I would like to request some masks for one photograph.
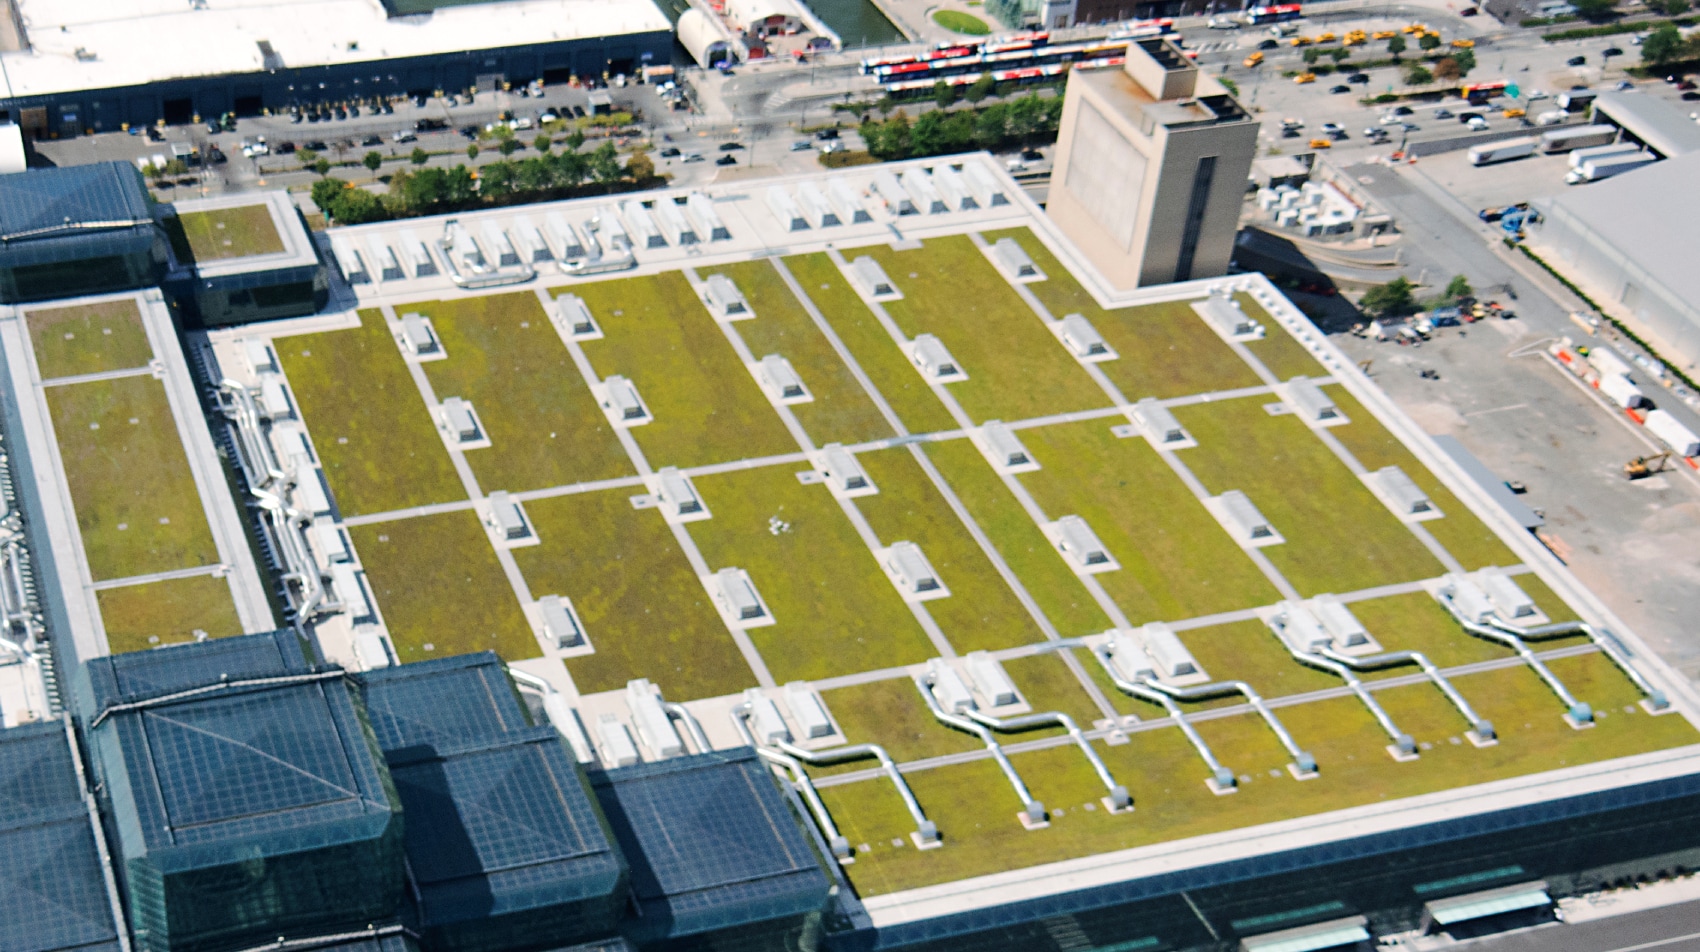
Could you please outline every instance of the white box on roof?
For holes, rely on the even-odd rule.
[[[918,597],[933,594],[942,594],[945,590],[937,574],[918,545],[909,541],[894,542],[887,550],[883,560],[888,571],[905,595]]]
[[[1334,637],[1315,615],[1303,603],[1295,601],[1282,601],[1276,605],[1276,619],[1281,622],[1280,634],[1290,647],[1302,652],[1314,653],[1333,644]]]
[[[1074,313],[1065,316],[1060,323],[1060,334],[1064,343],[1077,358],[1086,361],[1099,361],[1113,359],[1116,355],[1089,320],[1080,314]]]
[[[242,343],[242,354],[250,372],[257,375],[276,371],[277,367],[273,353],[270,347],[263,340],[245,339]]]
[[[672,200],[664,199],[656,202],[657,215],[668,236],[675,245],[682,247],[700,243],[700,238],[695,228],[687,219],[682,208]]]
[[[1515,624],[1523,623],[1540,614],[1534,602],[1509,575],[1497,568],[1486,568],[1476,572],[1476,582],[1486,595],[1500,618]]]
[[[765,199],[768,207],[778,221],[782,229],[788,231],[798,231],[807,230],[810,226],[797,202],[783,186],[774,185],[765,190]]]
[[[932,170],[932,181],[950,209],[960,211],[974,210],[980,208],[977,200],[957,172],[948,165],[939,165]]]
[[[260,409],[271,420],[289,419],[293,417],[291,403],[280,376],[273,374],[261,375],[258,401]]]
[[[770,617],[755,588],[753,582],[745,571],[737,568],[724,568],[715,575],[723,606],[734,621],[746,623]]]
[[[1192,303],[1192,308],[1223,336],[1233,340],[1249,340],[1262,336],[1262,327],[1245,312],[1236,301],[1224,294],[1211,293],[1204,300]]]
[[[330,514],[332,510],[331,502],[322,480],[320,472],[313,468],[306,468],[298,471],[296,487],[296,499],[300,510],[311,516],[321,516]]]
[[[792,404],[812,401],[812,396],[788,359],[779,354],[770,354],[763,357],[757,366],[758,380],[771,397],[782,404]]]
[[[1330,397],[1312,380],[1304,376],[1295,376],[1285,383],[1286,397],[1306,422],[1314,424],[1347,423]]]
[[[529,216],[519,216],[514,219],[514,232],[524,249],[526,260],[532,263],[539,263],[553,260],[552,252],[542,232]]]
[[[648,679],[637,679],[629,682],[626,688],[626,700],[640,739],[649,750],[660,760],[682,755],[685,751],[683,744],[664,707],[658,690]]]
[[[496,491],[489,494],[487,501],[490,509],[489,522],[500,538],[507,540],[525,539],[532,535],[530,524],[519,501],[505,491]]]
[[[340,527],[329,521],[315,522],[313,529],[314,538],[327,563],[347,562],[351,560],[351,554],[344,534]]]
[[[1039,281],[1045,278],[1027,253],[1013,237],[1003,237],[991,246],[992,257],[1009,278],[1019,282]]]
[[[756,739],[759,743],[771,746],[777,743],[788,743],[792,741],[793,736],[775,702],[759,688],[749,688],[744,693],[744,698],[750,709],[750,719]]]
[[[964,711],[978,709],[969,689],[955,669],[949,662],[941,658],[933,658],[927,664],[927,671],[931,678],[933,696],[946,713],[959,714]]]
[[[1356,618],[1349,608],[1332,595],[1319,595],[1311,600],[1311,612],[1330,634],[1337,649],[1348,650],[1362,648],[1374,643],[1367,630]]]
[[[1425,491],[1397,466],[1389,465],[1372,474],[1375,487],[1379,489],[1382,497],[1396,515],[1406,519],[1436,516],[1440,515]]]
[[[392,660],[386,642],[381,632],[376,628],[362,626],[355,631],[352,641],[354,652],[363,670],[371,670],[391,666]]]
[[[967,375],[959,366],[944,345],[936,336],[929,334],[921,334],[912,340],[910,347],[912,361],[931,382],[955,382],[967,379]]]
[[[933,183],[931,177],[921,167],[911,167],[902,174],[901,179],[902,185],[912,200],[916,208],[928,214],[948,213],[949,208]]]
[[[1167,681],[1197,680],[1206,677],[1202,669],[1181,640],[1168,625],[1154,621],[1143,626],[1139,633],[1147,652],[1156,666],[1160,679]]]
[[[635,386],[629,379],[619,375],[614,375],[604,379],[602,385],[604,392],[603,406],[620,422],[631,424],[649,421],[649,414],[641,399]]]
[[[665,513],[670,519],[708,518],[709,514],[693,484],[687,475],[675,467],[666,467],[657,472],[658,495],[665,508]]]
[[[978,437],[975,441],[986,455],[993,467],[1001,472],[1027,472],[1039,469],[1039,465],[1009,426],[1002,421],[989,420],[978,430]]]
[[[304,432],[293,422],[282,422],[272,426],[271,435],[277,457],[292,471],[312,466],[313,457]]]
[[[408,229],[400,231],[399,239],[414,278],[432,277],[438,274],[437,264],[426,243],[418,238],[414,232]]]
[[[1654,409],[1647,414],[1645,426],[1652,433],[1678,456],[1689,457],[1700,455],[1700,437],[1670,413],[1661,409]]]
[[[606,766],[615,768],[632,766],[640,762],[639,754],[627,728],[614,713],[603,713],[597,717],[596,729],[601,745],[601,751]]]
[[[421,356],[436,354],[441,351],[441,345],[429,320],[418,313],[410,312],[403,315],[401,321],[401,333],[403,344],[412,355]]]
[[[1143,680],[1155,679],[1159,676],[1154,662],[1144,649],[1142,641],[1127,631],[1118,629],[1110,633],[1108,645],[1111,653],[1111,660],[1117,674],[1125,681],[1135,682]]]
[[[978,161],[971,161],[964,165],[964,177],[971,191],[981,207],[986,208],[1010,204],[1004,186],[991,171]]]
[[[862,495],[873,494],[877,489],[853,453],[837,442],[821,448],[821,472],[836,493],[846,495]]]
[[[985,651],[974,651],[965,656],[965,666],[971,681],[989,707],[1003,707],[1019,704],[1022,699],[1000,663]]]
[[[481,228],[488,252],[495,258],[497,267],[517,267],[523,263],[518,252],[505,230],[500,227],[494,219],[486,219],[482,224]]]
[[[716,273],[706,279],[703,295],[706,302],[714,316],[720,320],[735,320],[753,317],[746,299],[733,281],[725,275]]]
[[[569,601],[561,595],[544,595],[537,601],[545,636],[558,650],[583,646],[585,640],[582,628]]]
[[[828,181],[826,189],[828,195],[840,213],[840,218],[852,224],[870,223],[873,219],[860,199],[852,188],[842,178],[833,178]]]
[[[686,207],[700,226],[699,234],[707,233],[710,241],[730,240],[731,235],[710,199],[701,192],[692,192],[687,196]]]
[[[586,251],[583,241],[577,229],[559,212],[549,212],[545,217],[545,226],[554,242],[558,253],[558,260],[564,261],[586,257]]]
[[[640,201],[632,200],[624,203],[620,208],[630,233],[637,246],[650,249],[666,247],[666,242],[656,225],[652,216]]]
[[[817,228],[833,227],[842,224],[839,215],[820,188],[812,180],[804,180],[797,185],[797,194],[799,201],[810,224]]]
[[[1170,410],[1154,397],[1148,397],[1140,400],[1133,411],[1137,421],[1149,440],[1158,447],[1181,448],[1182,443],[1187,446],[1196,445]]]
[[[1258,510],[1246,494],[1239,490],[1230,490],[1211,500],[1224,524],[1242,545],[1257,546],[1280,543],[1284,541],[1277,531]]]
[[[816,739],[833,735],[836,731],[825,706],[818,694],[804,682],[790,682],[783,687],[783,694],[786,705],[800,728],[804,739]]]
[[[372,280],[365,261],[351,243],[340,235],[334,235],[331,240],[333,255],[346,282],[351,285],[369,284]]]
[[[439,416],[448,434],[458,442],[467,443],[479,441],[483,437],[483,433],[470,403],[460,397],[448,397],[442,401],[439,412]]]
[[[1453,607],[1468,620],[1477,624],[1485,623],[1495,610],[1494,606],[1483,589],[1472,578],[1456,573],[1449,573],[1443,580],[1442,591],[1450,594]]]
[[[893,300],[902,298],[901,292],[885,273],[879,262],[870,256],[863,255],[856,258],[851,265],[851,271],[864,293],[876,300]]]
[[[871,186],[872,193],[883,201],[888,212],[894,216],[912,215],[917,213],[916,204],[894,174],[886,168],[880,168],[874,174]]]
[[[371,603],[359,574],[352,563],[334,563],[330,568],[332,583],[332,589],[338,601],[343,604],[345,613],[352,621],[359,622],[374,619]]]
[[[378,279],[382,282],[404,280],[407,276],[396,253],[389,243],[380,237],[371,237],[368,246],[372,255],[371,259],[377,272]]]
[[[1056,520],[1054,530],[1058,547],[1078,571],[1087,572],[1113,570],[1117,564],[1086,521],[1078,515],[1067,515]]]
[[[589,338],[599,335],[600,331],[586,302],[576,295],[566,294],[556,299],[556,316],[559,326],[574,338]]]

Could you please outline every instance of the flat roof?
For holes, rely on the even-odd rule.
[[[354,665],[353,638],[379,634],[401,662],[493,648],[511,667],[555,686],[581,761],[611,768],[628,746],[657,773],[680,761],[659,752],[697,751],[690,718],[718,753],[743,744],[732,715],[750,687],[771,693],[789,719],[782,685],[800,681],[819,695],[836,731],[825,743],[880,743],[897,760],[944,847],[916,849],[913,822],[873,762],[809,773],[856,862],[843,869],[877,927],[1285,848],[1301,840],[1390,830],[1626,782],[1615,757],[1657,758],[1647,771],[1694,769],[1696,733],[1682,683],[1637,646],[1636,665],[1673,697],[1682,715],[1649,717],[1634,686],[1590,643],[1536,644],[1546,665],[1607,717],[1584,733],[1515,651],[1468,635],[1432,594],[1447,573],[1501,566],[1551,618],[1584,616],[1636,644],[1584,589],[1261,275],[1239,275],[1121,293],[1111,292],[990,156],[972,155],[802,175],[644,192],[621,201],[711,205],[732,237],[639,248],[629,269],[585,276],[543,260],[522,284],[458,288],[440,260],[443,217],[333,229],[349,248],[427,249],[437,270],[335,285],[328,314],[209,333],[219,373],[245,382],[244,347],[269,343],[376,607],[371,622],[325,617],[316,628],[327,656]],[[1031,711],[1068,713],[1137,808],[1112,814],[1096,771],[1067,737],[1003,734],[1013,767],[1051,812],[1048,828],[1024,828],[1015,791],[981,743],[933,718],[915,682],[930,660],[984,650],[1001,665]],[[1366,680],[1418,746],[1416,762],[1395,760],[1377,718],[1338,678],[1295,661],[1266,621],[1276,603],[1334,593],[1387,650],[1422,651],[1502,734],[1490,755],[1466,739],[1472,723],[1413,668]],[[1253,683],[1322,774],[1300,783],[1286,769],[1295,757],[1246,704],[1186,704],[1241,793],[1216,796],[1205,761],[1165,710],[1120,691],[1099,661],[1107,632],[1163,621],[1211,678]],[[947,163],[964,166],[976,203],[930,214],[894,214],[869,194],[876,172],[924,174]],[[457,223],[476,240],[553,220],[608,236],[625,211],[605,197],[460,214]],[[803,184],[862,197],[872,221],[792,231],[764,199],[770,186],[794,193]],[[1361,478],[1392,464],[1412,478],[1444,516],[1408,523]],[[1280,536],[1275,545],[1238,541],[1213,515],[1212,499],[1243,491]],[[878,556],[900,541],[918,545],[940,578],[942,595],[908,593]],[[1047,533],[1068,515],[1084,519],[1113,562],[1076,568]],[[1319,430],[1282,399],[1285,381],[1310,378],[1348,421]],[[1263,336],[1233,341],[1191,307],[1213,293],[1231,296]],[[489,444],[465,449],[439,428],[437,410],[449,397],[471,402]],[[1197,445],[1153,447],[1135,415],[1145,397],[1167,409]],[[813,462],[834,442],[855,456],[873,491],[842,492]],[[966,375],[946,383],[924,377],[909,355],[921,335],[937,337]],[[1079,313],[1103,336],[1115,359],[1080,360],[1061,339],[1063,317]],[[498,489],[524,505],[533,536],[513,541],[490,529],[489,496]],[[992,465],[980,443],[990,421],[1006,423],[1028,451],[1031,466]],[[762,359],[783,356],[806,384],[809,400],[790,403],[760,385]],[[664,467],[690,478],[704,514],[684,518],[657,499]],[[544,629],[538,600],[553,595],[572,611],[584,640],[562,648]],[[1016,240],[1045,280],[1012,282],[989,253],[1001,238]],[[728,569],[750,579],[764,611],[748,618],[726,603],[716,577]],[[441,353],[414,355],[397,341],[403,315],[429,318]],[[705,295],[712,275],[726,276],[750,305],[744,315],[714,314]],[[611,410],[606,382],[630,380],[649,415],[628,421]],[[875,260],[899,293],[874,299],[851,274],[860,256]],[[625,687],[641,677],[691,714],[657,710]],[[559,320],[553,302],[568,292],[583,300],[595,326]]]
[[[671,30],[669,20],[651,0],[507,0],[440,7],[423,16],[392,16],[383,4],[361,0],[317,0],[280,4],[262,0],[218,0],[190,5],[176,0],[14,0],[26,28],[29,50],[0,53],[7,98],[139,85],[175,79],[261,72],[269,70],[369,63],[381,71],[386,60]],[[263,45],[276,55],[269,63]]]
[[[263,270],[316,266],[318,262],[310,234],[289,194],[282,190],[176,201],[170,206],[176,215],[168,215],[162,220],[178,265],[192,266],[197,277],[211,279]]]
[[[1622,128],[1669,160],[1700,150],[1700,126],[1682,109],[1664,99],[1638,92],[1600,93],[1593,104],[1595,122],[1608,121]]]

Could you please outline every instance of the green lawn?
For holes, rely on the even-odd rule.
[[[1238,293],[1233,296],[1244,311],[1265,327],[1265,338],[1247,342],[1245,347],[1279,379],[1284,381],[1296,376],[1321,377],[1328,372],[1304,347],[1249,294]]]
[[[25,315],[42,380],[143,367],[154,357],[136,302],[131,297],[77,306],[31,310]]]
[[[1358,401],[1341,386],[1331,385],[1326,390],[1339,409],[1352,422],[1329,430],[1365,467],[1373,471],[1395,464],[1428,494],[1429,498],[1444,515],[1441,519],[1424,521],[1422,525],[1468,571],[1492,565],[1511,566],[1520,561],[1510,549]]]
[[[955,421],[826,253],[787,257],[782,261],[910,433],[923,433],[955,429]]]
[[[1512,656],[1512,651],[1503,645],[1473,636],[1466,632],[1439,603],[1424,592],[1355,602],[1346,606],[1386,651],[1419,651],[1442,669]],[[1363,672],[1364,679],[1417,674],[1417,668],[1408,665],[1377,672]],[[1527,576],[1518,576],[1519,583]]]
[[[1242,774],[1241,794],[1216,798],[1202,783],[1206,768],[1177,728],[1135,732],[1127,745],[1099,747],[1115,778],[1133,792],[1137,812],[1117,817],[1085,808],[1105,791],[1076,748],[1060,747],[1011,757],[1032,792],[1054,811],[1049,829],[1027,832],[1013,818],[1018,802],[991,760],[909,773],[908,778],[925,812],[939,824],[946,846],[926,854],[890,843],[913,828],[887,783],[869,781],[821,790],[835,820],[855,844],[873,846],[846,870],[863,896],[877,895],[968,877],[1444,790],[1466,782],[1482,782],[1692,743],[1700,738],[1683,719],[1619,713],[1621,704],[1596,729],[1575,732],[1562,722],[1556,701],[1540,698],[1540,684],[1527,669],[1508,669],[1460,678],[1460,689],[1500,726],[1504,738],[1498,746],[1480,750],[1462,741],[1463,721],[1434,688],[1421,684],[1377,693],[1401,727],[1431,745],[1416,762],[1394,763],[1383,750],[1388,738],[1355,698],[1344,698],[1285,708],[1278,712],[1304,747],[1316,754],[1323,774],[1319,780],[1295,782],[1283,770],[1289,756],[1252,714],[1200,723],[1221,760]],[[1597,681],[1567,667],[1564,672],[1592,697],[1632,703],[1604,671]]]
[[[970,441],[963,439],[925,444],[924,450],[974,519],[1062,637],[1071,637],[1100,632],[1111,626],[1109,620],[1049,541]]]
[[[136,376],[51,387],[45,391],[91,575],[96,582],[218,563],[219,557],[162,382],[150,376]],[[197,415],[192,425],[201,425]]]
[[[1021,439],[1043,468],[1018,477],[1050,519],[1076,513],[1084,518],[1122,568],[1094,576],[1133,623],[1185,618],[1253,607],[1278,600],[1278,593],[1144,439],[1114,437],[1110,421],[1102,420],[1022,430]],[[1186,450],[1183,459],[1193,463],[1195,450]]]
[[[913,681],[907,677],[821,691],[821,697],[850,744],[873,743],[883,746],[894,759],[901,763],[983,748],[983,744],[973,736],[945,726],[933,717]],[[875,762],[867,761],[820,773],[832,773],[865,768]]]
[[[894,251],[884,244],[845,252],[847,259],[867,254],[877,260],[905,298],[883,304],[906,338],[929,332],[938,337],[970,378],[948,389],[976,423],[989,419],[1015,420],[1107,406],[1111,402],[967,235],[928,240],[920,250]]]
[[[688,467],[794,452],[798,449],[782,422],[682,274],[673,272],[572,286],[571,290],[585,300],[605,336],[582,345],[600,378],[619,374],[633,381],[654,419],[632,431],[652,467]]]
[[[467,458],[484,490],[520,491],[633,475],[634,471],[611,427],[535,295],[529,291],[396,307],[397,316],[414,310],[431,318],[448,357],[422,364],[438,399],[457,396],[472,402],[492,445],[467,452]]]
[[[1419,541],[1295,415],[1270,416],[1262,407],[1273,398],[1260,396],[1175,408],[1176,417],[1200,445],[1183,453],[1182,459],[1213,495],[1234,489],[1243,490],[1286,543],[1261,550],[1303,595],[1355,590],[1437,576],[1444,569]]]
[[[756,361],[775,352],[787,358],[813,396],[813,402],[791,405],[791,410],[815,444],[867,442],[895,435],[881,413],[785,283],[771,260],[745,262],[701,271],[703,277],[719,272],[731,278],[745,295],[757,318],[734,325]]]
[[[657,510],[634,511],[626,489],[533,500],[525,506],[542,542],[512,551],[533,595],[559,594],[570,597],[596,653],[566,661],[580,693],[594,693],[623,687],[631,678],[648,677],[657,682],[669,699],[681,701],[732,694],[757,683],[668,526]]]
[[[273,344],[308,427],[341,513],[346,516],[389,511],[420,505],[465,499],[465,492],[404,360],[378,310],[361,310],[361,328],[276,339]]]
[[[985,36],[991,32],[991,27],[983,20],[972,15],[956,11],[940,10],[932,14],[933,21],[942,27],[955,33],[972,36]]]
[[[738,471],[696,478],[694,484],[714,517],[688,526],[712,572],[727,567],[745,568],[771,611],[775,625],[748,629],[751,638],[777,682],[820,678],[925,661],[935,653],[923,630],[823,484],[804,486],[793,475],[802,465]],[[789,529],[776,534],[769,529],[771,517],[789,524]]]
[[[282,252],[285,248],[267,204],[255,204],[219,210],[186,213],[166,220],[166,230],[178,259],[185,263],[204,262]]]
[[[1075,312],[1085,316],[1118,354],[1118,359],[1097,365],[1131,403],[1148,396],[1167,399],[1192,394],[1259,385],[1261,381],[1189,306],[1191,302],[1181,301],[1105,311],[1053,255],[1027,228],[984,233],[990,243],[1004,237],[1014,237],[1048,279],[1027,286],[1056,319]]]
[[[1090,730],[1095,722],[1104,717],[1058,652],[1047,652],[1004,661],[1002,666],[1034,712],[1059,711],[1072,717],[1082,729]],[[1075,651],[1074,655],[1081,664],[1089,668],[1097,663],[1084,651]],[[1061,729],[1052,729],[1046,733],[1059,733]]]
[[[1179,636],[1193,656],[1214,681],[1241,680],[1247,682],[1265,698],[1275,698],[1338,687],[1344,683],[1339,677],[1297,662],[1269,627],[1261,622],[1253,620],[1179,632]],[[1211,702],[1202,706],[1212,707],[1244,703],[1243,697],[1234,694],[1224,701]]]
[[[204,575],[101,590],[96,595],[111,654],[117,654],[194,640],[197,630],[212,638],[243,634],[243,629],[236,611],[228,579]]]
[[[510,662],[538,656],[542,653],[475,512],[459,511],[380,524],[348,528],[400,662],[493,650]]]
[[[925,606],[958,652],[1001,649],[1042,640],[1044,635],[1020,602],[906,447],[861,454],[857,457],[879,490],[878,494],[859,498],[854,502],[884,545],[906,540],[918,544],[951,595],[947,598],[928,601]]]

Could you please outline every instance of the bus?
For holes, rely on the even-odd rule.
[[[1263,6],[1254,6],[1247,9],[1244,18],[1246,23],[1254,26],[1296,19],[1302,16],[1301,3]]]

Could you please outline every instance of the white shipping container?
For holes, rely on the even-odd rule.
[[[1597,384],[1597,388],[1615,404],[1626,409],[1637,409],[1651,402],[1628,377],[1621,374],[1602,375]]]
[[[1655,409],[1648,414],[1645,423],[1646,428],[1656,436],[1678,456],[1687,457],[1700,456],[1700,437],[1667,411]]]

